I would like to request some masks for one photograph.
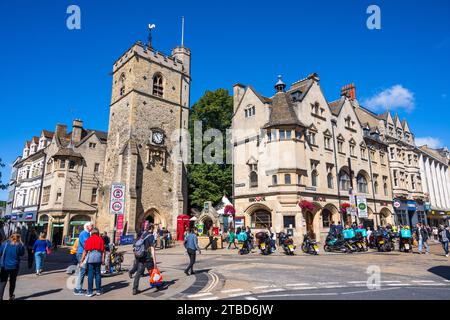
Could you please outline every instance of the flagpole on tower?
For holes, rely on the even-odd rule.
[[[184,47],[184,16],[182,16],[182,30],[181,43],[181,47]]]

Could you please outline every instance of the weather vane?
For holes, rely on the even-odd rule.
[[[148,45],[147,43],[148,48],[151,48],[152,46],[152,29],[156,28],[156,25],[154,24],[149,24],[148,26],[149,30],[148,41]]]

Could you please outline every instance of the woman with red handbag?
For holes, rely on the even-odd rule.
[[[43,267],[44,261],[47,255],[51,253],[51,242],[46,239],[46,235],[45,233],[41,233],[38,239],[35,243],[33,247],[33,252],[35,256],[36,266],[36,276],[40,276],[43,270]]]

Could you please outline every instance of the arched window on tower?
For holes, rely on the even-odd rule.
[[[153,78],[153,95],[160,97],[164,96],[163,95],[163,79],[162,75],[158,73]]]

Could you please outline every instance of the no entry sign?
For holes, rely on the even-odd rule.
[[[120,183],[113,183],[111,187],[110,211],[111,214],[124,214],[125,191],[125,185]]]

